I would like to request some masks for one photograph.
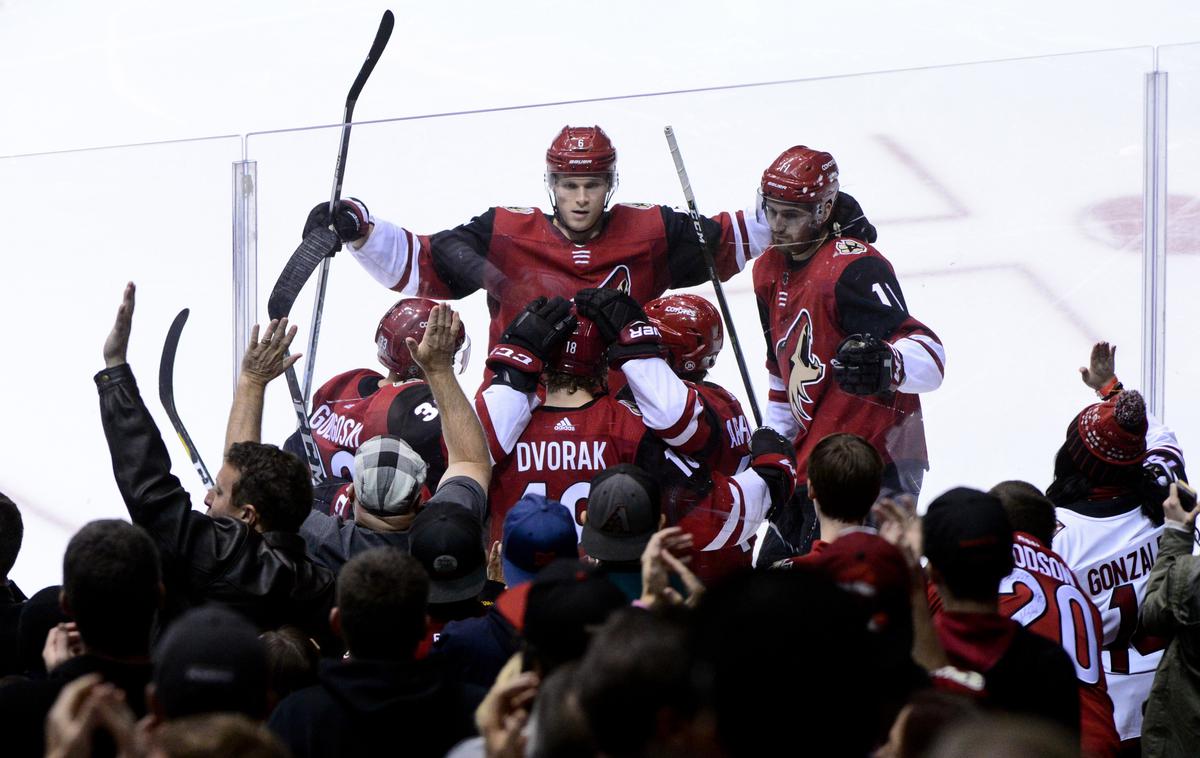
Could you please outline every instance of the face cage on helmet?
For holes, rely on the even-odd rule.
[[[589,232],[603,220],[604,211],[606,211],[619,184],[619,176],[617,171],[614,167],[610,172],[579,172],[579,176],[598,175],[607,175],[609,180],[609,187],[606,193],[602,212],[594,225],[581,233]],[[569,172],[553,171],[548,167],[544,174],[544,185],[549,197],[554,217],[565,224],[559,215],[557,201],[554,191],[554,177],[561,175],[576,175]]]

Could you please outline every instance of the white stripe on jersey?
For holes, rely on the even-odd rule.
[[[374,228],[365,243],[359,248],[348,245],[352,255],[374,280],[390,289],[402,282],[411,265],[413,269],[413,275],[403,291],[407,295],[416,295],[419,279],[419,268],[416,264],[419,245],[417,238],[406,230],[388,221],[372,218]]]
[[[518,440],[530,422],[532,410],[537,401],[535,395],[522,393],[507,385],[493,383],[486,387],[480,394],[487,411],[487,420],[480,414],[481,422],[487,435],[496,441],[501,449],[506,455],[511,454]]]
[[[717,550],[725,546],[742,517],[743,502],[743,495],[739,487],[731,485],[731,506],[721,529],[711,542],[701,550],[710,551]]]

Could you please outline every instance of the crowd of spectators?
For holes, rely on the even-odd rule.
[[[230,415],[223,464],[203,511],[193,509],[126,361],[135,299],[129,284],[95,379],[114,472],[131,521],[101,520],[81,527],[63,555],[63,583],[27,597],[7,578],[22,545],[20,505],[0,495],[0,730],[4,755],[497,756],[860,756],[1193,755],[1200,742],[1200,563],[1192,556],[1197,505],[1181,483],[1182,460],[1147,459],[1154,440],[1140,396],[1117,385],[1099,348],[1086,379],[1102,396],[1072,421],[1047,495],[1024,481],[941,493],[918,517],[912,500],[883,490],[885,462],[867,439],[846,432],[828,435],[811,449],[806,489],[821,535],[806,553],[704,583],[691,568],[702,545],[670,516],[671,484],[631,463],[597,474],[578,520],[559,503],[531,491],[506,510],[498,543],[486,544],[491,461],[486,436],[451,367],[461,323],[449,306],[433,307],[423,338],[408,345],[440,412],[446,471],[430,492],[423,459],[394,435],[364,440],[356,454],[347,519],[317,508],[305,463],[261,439],[263,389],[291,363],[287,351],[295,332],[284,320],[251,337]],[[1091,521],[1134,524],[1151,544],[1129,621],[1098,601],[1108,557],[1126,550]],[[769,475],[786,469],[773,446]]]

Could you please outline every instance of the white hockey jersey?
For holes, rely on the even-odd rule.
[[[1066,561],[1100,612],[1104,628],[1102,660],[1108,683],[1108,692],[1113,701],[1116,726],[1122,740],[1136,738],[1141,734],[1142,706],[1148,696],[1165,641],[1145,634],[1139,629],[1138,616],[1150,572],[1157,557],[1163,527],[1154,525],[1141,511],[1139,499],[1129,495],[1108,499],[1082,502],[1056,508],[1059,527],[1053,542],[1053,550]]]

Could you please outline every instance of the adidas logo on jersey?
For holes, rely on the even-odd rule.
[[[568,417],[563,417],[553,428],[554,431],[576,431],[575,426],[570,421]]]

